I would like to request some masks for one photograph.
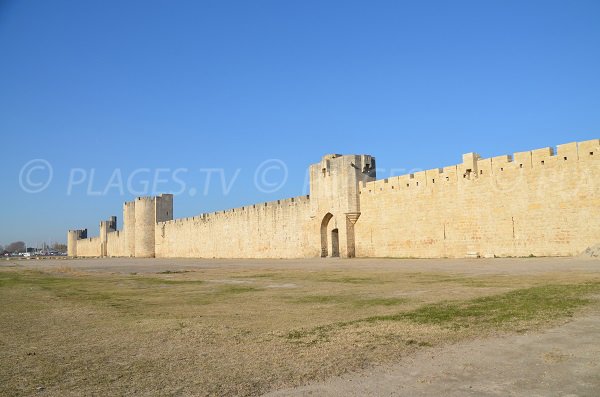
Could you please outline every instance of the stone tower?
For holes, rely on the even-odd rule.
[[[154,197],[138,197],[135,201],[135,211],[134,252],[134,257],[144,257],[146,258],[155,256],[155,232],[157,222],[162,222],[173,219],[173,194],[164,194]]]
[[[71,257],[77,257],[77,251],[76,249],[78,240],[87,238],[87,229],[79,229],[75,230],[68,230],[67,247],[67,255]]]
[[[133,257],[135,254],[135,200],[130,202],[125,202],[123,206],[123,230],[125,242],[124,243],[124,252],[125,256]]]
[[[310,185],[312,213],[320,232],[321,257],[335,256],[350,258],[355,256],[355,241],[354,226],[360,215],[360,184],[372,181],[376,179],[375,158],[369,155],[347,155],[331,154],[323,157],[320,163],[310,165]]]

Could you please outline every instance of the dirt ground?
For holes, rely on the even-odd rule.
[[[592,312],[579,317],[571,322],[545,331],[513,336],[482,339],[458,343],[440,348],[431,348],[403,359],[399,363],[376,367],[360,373],[349,374],[306,386],[269,393],[269,397],[298,396],[513,396],[600,396],[600,312]]]
[[[505,258],[483,259],[392,259],[360,258],[345,260],[339,258],[274,260],[270,259],[152,259],[117,258],[102,259],[98,258],[86,259],[61,258],[37,261],[35,259],[5,262],[16,263],[24,267],[35,269],[51,269],[66,266],[85,271],[107,273],[154,273],[158,271],[173,270],[220,269],[226,270],[243,269],[272,269],[282,270],[289,269],[311,271],[331,270],[386,271],[430,272],[454,274],[491,275],[524,275],[547,274],[553,272],[600,273],[600,262],[594,259],[580,258]]]
[[[9,260],[0,262],[0,395],[264,395],[495,395],[599,395],[600,386],[600,260],[576,258],[437,260],[360,259],[268,260],[123,259],[89,259]]]

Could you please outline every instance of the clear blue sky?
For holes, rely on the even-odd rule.
[[[0,205],[0,244],[23,239],[31,246],[44,240],[65,241],[68,228],[86,227],[97,236],[98,221],[114,214],[120,217],[122,202],[134,196],[115,188],[105,194],[87,195],[86,186],[78,185],[66,194],[72,168],[95,170],[92,191],[102,191],[117,167],[125,178],[139,168],[190,169],[181,179],[199,192],[195,196],[186,191],[175,197],[175,217],[179,217],[303,194],[306,167],[327,153],[365,153],[377,156],[380,177],[389,176],[390,169],[426,169],[459,163],[462,153],[477,151],[485,157],[600,137],[600,2],[594,1],[228,1],[0,1],[0,135],[2,139]],[[267,195],[254,187],[254,169],[267,159],[281,159],[288,166],[289,180],[279,191]],[[45,158],[53,167],[53,179],[47,189],[35,195],[22,191],[18,175],[26,161]],[[202,168],[222,168],[228,184],[237,170],[241,169],[229,194],[223,194],[218,174],[204,195],[206,176],[196,171]],[[177,190],[173,180],[159,185],[161,192]],[[276,170],[266,179],[277,180]]]

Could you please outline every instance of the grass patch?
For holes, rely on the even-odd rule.
[[[308,295],[290,299],[295,303],[308,304],[319,304],[328,305],[337,304],[348,305],[357,308],[379,306],[393,306],[405,303],[409,300],[403,298],[387,297],[363,297],[351,295]]]
[[[0,275],[0,288],[6,288],[11,287],[17,285],[22,282],[22,278],[18,273],[14,272],[1,272]]]
[[[455,275],[428,273],[427,274],[421,273],[413,273],[408,276],[417,283],[427,285],[431,284],[448,283],[479,288],[495,287],[507,285],[507,280],[504,278],[496,276],[491,279],[489,277],[485,279],[460,275]]]
[[[258,292],[263,290],[257,287],[242,285],[226,285],[221,287],[213,294],[221,296],[235,295],[252,292]]]
[[[118,277],[99,277],[95,275],[68,275],[48,273],[37,271],[16,272],[12,271],[0,271],[0,289],[4,288],[33,290],[49,292],[55,297],[68,302],[84,304],[118,311],[124,322],[143,317],[154,318],[177,317],[182,310],[183,305],[204,306],[217,303],[225,304],[244,294],[263,291],[263,289],[246,285],[218,285],[195,279],[174,279],[141,275],[126,275]]]
[[[368,324],[387,321],[402,321],[428,325],[435,325],[456,330],[470,327],[484,330],[508,328],[515,326],[532,326],[557,319],[571,317],[577,309],[589,304],[593,301],[590,295],[600,292],[600,282],[559,285],[547,285],[515,290],[502,294],[483,297],[457,302],[443,302],[426,305],[414,310],[395,314],[374,316],[345,322],[339,322],[310,329],[292,331],[287,334],[288,339],[298,339],[310,336],[318,336],[318,339],[323,339],[323,334],[353,325]]]
[[[586,284],[552,285],[539,286],[511,291],[504,294],[478,298],[466,302],[433,304],[422,307],[411,312],[389,316],[374,317],[369,320],[374,321],[382,320],[386,321],[407,320],[422,324],[434,324],[455,327],[468,327],[476,324],[480,326],[483,325],[496,326],[511,322],[524,322],[536,320],[551,320],[563,317],[571,317],[576,309],[591,303],[590,294],[600,292],[600,283],[584,283]]]
[[[349,276],[346,272],[316,271],[312,272],[265,272],[253,273],[235,274],[233,277],[243,279],[259,279],[282,280],[293,282],[301,281],[312,282],[334,283],[360,285],[379,284],[391,282],[382,277]]]
[[[52,275],[38,271],[29,271],[22,273],[4,272],[0,273],[0,288],[26,288],[31,289],[35,288],[39,290],[50,292],[58,298],[86,303],[101,304],[109,307],[118,308],[125,308],[129,307],[127,300],[124,296],[119,296],[114,293],[114,286],[111,280],[99,279],[95,279],[58,275],[60,276]]]
[[[403,304],[409,301],[409,299],[403,298],[387,297],[389,298],[369,298],[359,299],[352,303],[356,307],[384,306],[394,306]]]
[[[158,285],[192,285],[196,284],[196,285],[206,283],[202,280],[198,280],[172,279],[168,279],[157,277],[149,277],[144,276],[140,277],[136,277],[132,279],[137,283],[143,284]]]
[[[347,297],[336,295],[309,295],[307,296],[303,296],[293,299],[293,302],[297,303],[306,304],[334,304],[347,303],[349,299]]]
[[[384,283],[385,280],[368,277],[361,277],[339,276],[326,275],[320,276],[318,274],[314,281],[319,281],[336,283],[351,284],[373,284]]]
[[[282,276],[281,274],[272,272],[273,273],[265,273],[247,274],[235,275],[236,278],[278,278]]]

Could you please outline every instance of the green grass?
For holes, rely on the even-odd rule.
[[[235,278],[248,279],[268,279],[280,281],[302,281],[317,282],[334,283],[347,284],[364,285],[388,283],[391,281],[384,279],[385,275],[373,277],[348,276],[344,271],[313,271],[311,272],[272,272],[249,274],[241,274],[235,275]]]
[[[395,306],[408,302],[407,298],[384,297],[364,297],[353,295],[307,295],[287,299],[293,302],[301,304],[317,304],[326,305],[335,304],[346,305],[357,308],[377,306]]]
[[[271,278],[275,279],[283,276],[279,273],[272,272],[268,273],[257,273],[246,275],[248,274],[235,275],[236,278]]]
[[[227,296],[240,294],[252,292],[258,292],[263,290],[256,287],[244,285],[226,285],[224,286],[220,286],[217,291],[213,292],[214,295],[223,296]]]
[[[14,272],[0,272],[0,288],[4,288],[11,287],[17,285],[21,282],[22,278],[18,273]]]
[[[483,288],[492,287],[496,287],[509,284],[507,279],[501,276],[487,277],[483,279],[476,277],[459,275],[427,273],[412,273],[407,275],[405,275],[417,283],[426,285],[433,284],[445,283],[461,285],[469,287],[478,287]]]
[[[302,304],[335,304],[346,303],[348,302],[348,298],[344,296],[336,295],[308,295],[290,299],[294,302]]]
[[[410,300],[405,298],[387,297],[389,298],[368,298],[358,299],[353,302],[353,305],[356,307],[382,306],[394,306],[398,305],[403,304]]]
[[[422,324],[449,325],[453,327],[469,327],[476,323],[496,326],[507,322],[543,319],[549,320],[564,317],[572,316],[575,310],[590,303],[589,295],[600,291],[600,283],[587,283],[571,285],[548,285],[516,290],[504,294],[477,298],[466,302],[450,303],[442,303],[425,306],[411,312],[388,316],[373,317],[371,321],[382,320],[386,321],[407,320]]]
[[[26,271],[21,273],[13,272],[0,272],[0,287],[8,287],[22,284],[25,285],[36,286],[48,289],[74,287],[79,286],[83,287],[106,288],[111,290],[115,288],[115,279],[107,277],[81,277],[70,275],[58,275],[46,273],[38,271]],[[126,287],[130,288],[143,287],[147,284],[152,285],[162,284],[166,285],[170,284],[175,285],[185,285],[204,284],[203,280],[181,280],[142,276],[136,275],[131,275],[128,277],[120,279],[121,284],[121,288]]]
[[[183,280],[169,279],[154,277],[149,277],[144,276],[140,277],[137,277],[134,279],[136,283],[140,284],[161,285],[195,285],[202,284],[205,282],[202,280]]]
[[[142,314],[153,309],[168,312],[170,307],[175,307],[182,303],[203,305],[222,302],[242,294],[263,291],[257,287],[245,285],[213,285],[202,280],[192,279],[172,279],[134,275],[117,278],[107,277],[83,277],[70,274],[66,275],[51,274],[37,271],[26,271],[24,272],[0,272],[0,288],[23,287],[36,289],[50,292],[56,297],[76,302],[97,304],[124,311]],[[156,306],[155,302],[159,302],[163,309]],[[144,299],[145,303],[141,303],[140,299]]]
[[[296,282],[301,281],[344,284],[360,286],[366,285],[392,284],[404,279],[408,279],[416,283],[426,285],[444,283],[463,285],[469,287],[497,287],[503,285],[510,285],[510,281],[515,281],[504,276],[492,275],[487,275],[484,277],[468,276],[460,274],[453,274],[425,272],[413,272],[409,273],[392,271],[369,276],[349,275],[343,271],[312,271],[310,272],[271,272],[248,274],[236,274],[232,275],[234,279],[269,279],[273,281],[281,281]]]
[[[501,329],[505,325],[513,326],[517,324],[533,325],[558,319],[571,317],[577,309],[593,302],[591,295],[600,293],[600,282],[589,283],[557,285],[547,285],[515,290],[506,293],[456,302],[442,302],[423,306],[414,310],[387,315],[373,316],[355,320],[330,324],[309,329],[295,330],[287,334],[288,339],[298,339],[310,336],[317,336],[317,339],[324,339],[324,334],[353,325],[370,324],[380,322],[401,321],[427,325],[434,325],[456,330],[462,328],[493,329]]]
[[[386,281],[368,277],[362,277],[332,276],[325,276],[318,281],[341,283],[348,284],[369,284],[382,283]]]

